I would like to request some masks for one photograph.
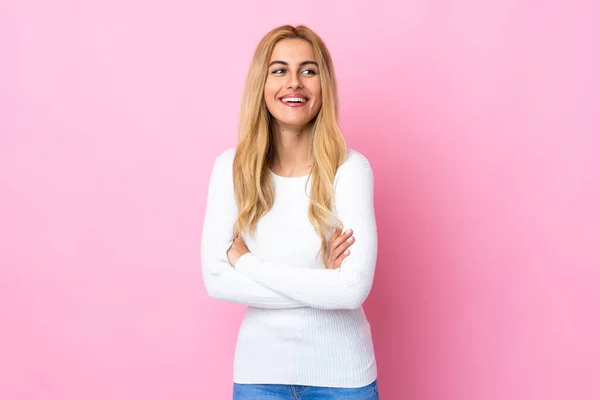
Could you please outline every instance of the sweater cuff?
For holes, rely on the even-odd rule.
[[[248,252],[243,255],[239,258],[238,259],[235,265],[235,269],[241,273],[245,273],[249,271],[248,270],[253,268],[259,261],[256,257],[253,256],[251,252]]]

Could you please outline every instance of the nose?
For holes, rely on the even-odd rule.
[[[296,74],[291,73],[287,75],[290,77],[288,84],[288,88],[298,88],[302,87],[302,84],[297,74]]]

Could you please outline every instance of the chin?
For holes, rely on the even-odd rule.
[[[283,126],[293,127],[297,127],[302,128],[309,124],[310,120],[278,120],[278,123]]]

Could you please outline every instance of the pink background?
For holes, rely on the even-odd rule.
[[[233,350],[244,307],[208,299],[200,276],[199,249],[208,177],[215,155],[234,144],[243,81],[256,44],[268,30],[283,23],[307,23],[323,37],[332,52],[340,85],[342,125],[349,145],[369,157],[375,171],[380,251],[375,287],[365,307],[373,327],[382,399],[509,400],[600,399],[600,153],[598,25],[594,26],[600,9],[591,1],[321,1],[230,1],[218,2],[113,0],[89,2],[2,0],[0,8],[0,399],[113,399],[230,399]]]

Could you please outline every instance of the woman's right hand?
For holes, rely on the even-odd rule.
[[[340,268],[342,262],[350,253],[349,247],[353,244],[355,239],[352,235],[353,231],[350,229],[343,233],[341,229],[337,229],[332,236],[329,241],[328,259],[326,265],[326,269],[336,269]]]

